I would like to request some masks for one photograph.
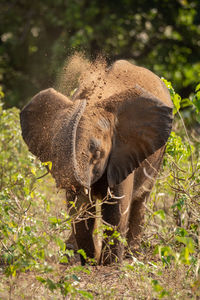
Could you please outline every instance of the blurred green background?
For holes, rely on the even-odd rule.
[[[200,0],[194,0],[95,0],[45,0],[41,1],[19,0],[0,0],[0,82],[6,95],[6,107],[14,106],[21,107],[36,93],[40,90],[54,85],[57,77],[67,57],[77,50],[83,51],[89,58],[94,59],[100,53],[106,56],[109,64],[120,58],[128,59],[138,65],[144,66],[172,82],[175,89],[183,98],[188,97],[200,80]]]

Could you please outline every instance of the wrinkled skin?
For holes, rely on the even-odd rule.
[[[67,201],[75,201],[77,207],[69,210],[72,215],[82,212],[79,218],[74,220],[73,231],[69,243],[73,243],[73,247],[84,250],[88,258],[95,258],[98,264],[107,264],[122,260],[124,251],[124,245],[118,237],[114,239],[112,245],[108,245],[109,237],[114,231],[106,230],[107,238],[102,238],[100,234],[95,234],[95,230],[100,230],[101,223],[108,225],[119,232],[122,238],[126,239],[131,249],[138,243],[144,218],[144,202],[149,196],[162,162],[165,146],[171,130],[172,118],[172,104],[167,89],[157,76],[148,70],[133,65],[125,61],[118,61],[110,68],[96,64],[91,65],[89,70],[82,76],[79,87],[72,100],[52,89],[45,90],[36,95],[22,111],[20,116],[23,137],[28,146],[30,151],[42,161],[52,161],[52,168],[51,172],[56,181],[58,187],[66,189]],[[86,187],[90,192],[90,197],[83,192]],[[85,264],[85,259],[81,256],[81,263]]]

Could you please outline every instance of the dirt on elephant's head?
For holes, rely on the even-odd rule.
[[[57,85],[57,88],[60,92],[69,97],[73,100],[78,99],[86,99],[88,104],[93,103],[113,97],[117,98],[119,94],[124,92],[137,85],[149,92],[156,97],[160,99],[169,106],[171,106],[171,101],[163,87],[163,85],[158,76],[147,69],[137,66],[125,60],[119,60],[115,62],[109,67],[104,56],[99,55],[95,60],[91,61],[85,57],[83,53],[75,53],[74,55],[67,59],[62,71],[61,71]]]
[[[101,99],[107,83],[106,79],[106,75],[108,68],[105,57],[99,56],[95,61],[90,61],[81,53],[76,53],[68,59],[67,59],[57,81],[57,89],[61,92],[67,96],[71,96],[75,93],[77,88],[79,89],[76,94],[76,98],[90,100],[94,94],[95,98]]]
[[[81,74],[79,82],[79,87],[80,91],[79,93],[79,97],[84,97],[88,100],[92,99],[92,97],[94,97],[99,100],[102,99],[104,89],[105,89],[107,83],[106,78],[107,68],[107,64],[104,58],[102,57],[97,58],[94,62],[90,64],[90,68],[87,69]]]

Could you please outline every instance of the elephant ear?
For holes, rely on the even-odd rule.
[[[120,183],[141,164],[141,162],[160,148],[166,143],[171,131],[172,123],[172,107],[168,107],[160,100],[145,90],[138,86],[135,87],[109,99],[107,99],[107,109],[111,111],[115,110],[114,113],[116,117],[115,129],[114,134],[112,150],[110,156],[107,169],[107,175],[108,183],[110,187]]]
[[[20,120],[22,131],[22,135],[31,152],[39,158],[43,162],[52,160],[51,153],[51,143],[53,135],[53,125],[59,118],[60,113],[67,109],[67,112],[72,105],[72,103],[70,100],[60,93],[59,93],[52,88],[42,91],[35,96],[33,98],[23,109],[20,114]]]

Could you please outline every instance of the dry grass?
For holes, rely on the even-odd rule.
[[[190,271],[190,267],[171,265],[170,267],[164,268],[160,261],[155,262],[156,258],[152,253],[145,253],[138,255],[138,259],[134,256],[130,259],[125,259],[122,265],[105,266],[87,267],[85,268],[91,272],[88,274],[82,271],[77,272],[73,268],[78,265],[68,266],[64,266],[54,262],[49,262],[55,270],[48,275],[35,272],[29,272],[17,275],[15,278],[9,279],[0,274],[0,299],[61,299],[84,299],[77,294],[69,293],[68,297],[63,297],[59,290],[52,292],[42,284],[36,280],[36,276],[41,275],[44,277],[48,277],[54,281],[67,275],[76,275],[79,281],[74,281],[74,286],[78,289],[86,291],[92,294],[95,299],[157,299],[161,298],[166,299],[197,299],[200,295],[200,291],[197,285],[194,285],[194,278]],[[153,279],[158,281],[157,291]],[[163,290],[165,290],[165,295],[160,296]]]
[[[37,220],[41,220],[39,236],[45,232],[46,236],[50,238],[46,250],[45,258],[42,263],[49,266],[49,272],[44,271],[41,265],[33,270],[24,272],[17,272],[15,276],[6,277],[3,271],[3,265],[0,269],[0,299],[5,300],[38,299],[109,299],[175,299],[200,299],[199,259],[196,264],[183,264],[172,262],[168,265],[163,263],[158,254],[155,254],[156,245],[169,245],[170,238],[173,234],[175,220],[170,213],[170,208],[174,200],[172,195],[159,193],[161,185],[163,191],[165,188],[162,182],[166,181],[165,174],[162,174],[152,193],[151,198],[147,207],[146,223],[144,227],[144,233],[140,248],[127,258],[125,258],[122,265],[102,266],[88,266],[81,268],[79,262],[72,261],[69,265],[59,264],[60,254],[60,250],[58,246],[51,237],[56,235],[64,240],[70,232],[65,228],[59,229],[52,228],[49,223],[49,216],[55,216],[64,220],[66,211],[65,194],[64,192],[56,190],[54,180],[49,175],[38,181],[35,192],[38,204],[37,206],[30,209],[29,214]],[[57,283],[63,278],[67,278],[66,282],[70,283],[68,295],[65,297],[59,287],[53,291],[46,285],[37,280],[38,275],[45,279],[49,278],[52,282]],[[166,213],[167,219],[165,222],[157,217],[153,216],[153,212],[163,208]],[[87,292],[86,294],[80,294],[80,291]]]
[[[24,273],[17,272],[15,277],[7,277],[3,274],[2,270],[0,274],[0,299],[4,300],[33,299],[92,299],[160,299],[199,299],[200,295],[200,278],[198,278],[198,265],[194,266],[181,264],[172,263],[168,266],[163,264],[158,254],[154,254],[155,250],[156,244],[163,243],[163,239],[167,239],[167,228],[173,224],[166,224],[166,231],[163,222],[156,218],[152,218],[152,209],[156,210],[164,207],[162,202],[155,204],[155,197],[159,184],[154,189],[152,196],[152,201],[148,202],[146,222],[143,239],[141,245],[134,254],[125,259],[122,265],[104,266],[86,266],[84,269],[80,268],[80,263],[75,261],[67,265],[59,264],[59,248],[51,238],[46,251],[46,257],[43,263],[49,265],[51,272],[43,272],[41,267]],[[55,216],[58,218],[64,218],[62,213],[66,211],[65,196],[65,192],[57,192],[52,178],[49,175],[38,181],[36,188],[36,195],[40,195],[37,200],[40,204],[29,213],[38,220],[42,220],[41,231],[39,235],[45,231],[47,236],[55,235],[55,231],[49,225],[48,216]],[[67,276],[67,282],[72,284],[73,290],[69,291],[68,296],[63,296],[61,290],[58,288],[52,291],[46,286],[37,280],[37,276],[50,279],[55,283]],[[70,231],[61,229],[57,234],[64,240]],[[88,294],[84,296],[78,293],[77,290],[88,292]],[[169,210],[170,205],[166,205],[165,210]]]

